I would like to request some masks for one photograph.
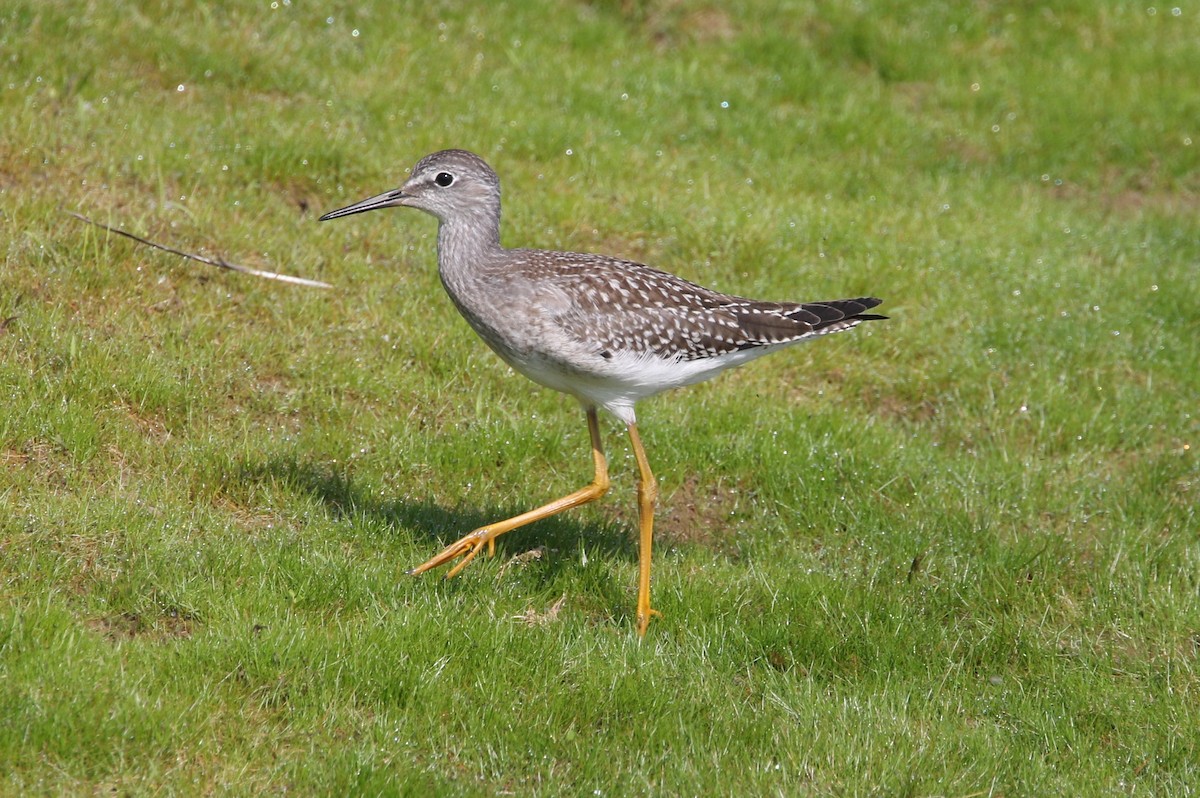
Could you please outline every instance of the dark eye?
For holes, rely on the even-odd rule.
[[[451,185],[454,181],[454,177],[452,174],[445,172],[441,172],[436,175],[434,182],[439,186],[446,187]]]

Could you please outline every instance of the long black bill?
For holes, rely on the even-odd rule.
[[[394,189],[369,198],[348,206],[329,212],[318,218],[320,222],[377,209],[402,205],[406,195],[399,189]]]

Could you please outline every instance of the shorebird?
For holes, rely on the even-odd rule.
[[[438,269],[443,286],[469,325],[511,367],[537,383],[575,397],[585,410],[595,473],[591,484],[534,510],[475,529],[408,573],[418,574],[458,560],[445,577],[458,575],[485,546],[494,555],[496,537],[519,527],[603,497],[610,485],[597,414],[601,408],[625,423],[639,471],[637,490],[640,538],[636,631],[643,637],[653,614],[650,597],[653,521],[658,489],[639,435],[634,408],[636,401],[676,387],[700,382],[777,349],[886,317],[865,312],[882,302],[872,297],[801,303],[760,301],[717,292],[643,264],[604,255],[506,248],[500,242],[501,195],[499,178],[486,162],[471,152],[451,148],[422,157],[402,186],[322,215],[323,221],[388,207],[413,207],[438,218]]]

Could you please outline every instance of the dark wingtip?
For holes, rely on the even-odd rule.
[[[861,297],[851,301],[861,306],[862,310],[867,310],[882,304],[883,300],[876,297]],[[850,317],[859,321],[888,320],[887,316],[879,314],[870,314],[859,311]]]
[[[799,306],[796,311],[788,314],[791,318],[810,324],[813,332],[826,331],[838,331],[852,327],[858,322],[888,319],[883,315],[863,312],[882,304],[882,299],[875,297],[859,297],[857,298],[805,303]]]

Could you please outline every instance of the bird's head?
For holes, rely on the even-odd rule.
[[[381,208],[400,206],[417,208],[433,215],[444,223],[467,219],[478,214],[499,217],[500,189],[498,176],[481,158],[466,150],[443,150],[424,157],[413,168],[410,177],[402,186],[328,213],[320,217],[320,222]]]

